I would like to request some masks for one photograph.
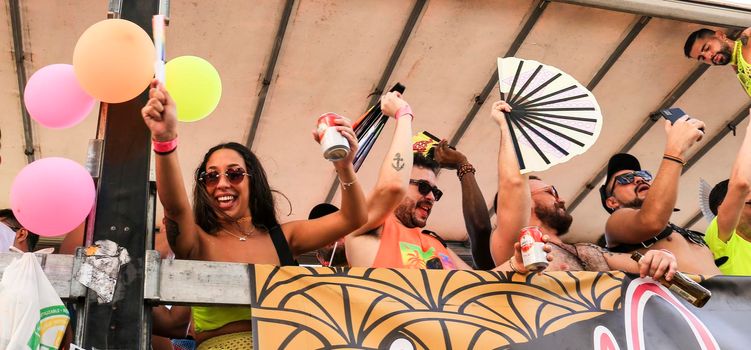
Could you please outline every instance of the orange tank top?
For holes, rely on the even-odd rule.
[[[392,214],[386,218],[380,237],[380,245],[372,267],[393,268],[411,268],[426,269],[430,264],[432,268],[436,268],[436,259],[440,260],[443,269],[457,269],[442,242],[428,234],[423,234],[419,228],[407,228]]]

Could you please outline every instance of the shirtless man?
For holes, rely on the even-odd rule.
[[[498,160],[499,182],[499,189],[497,205],[497,216],[498,224],[491,237],[491,253],[496,265],[514,268],[516,264],[510,257],[514,254],[514,246],[518,244],[518,239],[521,229],[526,226],[538,226],[544,234],[548,235],[552,251],[550,255],[553,258],[546,271],[600,271],[621,270],[632,273],[639,273],[641,277],[650,276],[657,279],[663,276],[668,280],[672,279],[677,267],[675,258],[669,251],[659,250],[652,250],[638,263],[632,260],[629,254],[611,253],[593,244],[588,243],[566,244],[559,237],[567,233],[573,219],[566,211],[564,201],[559,197],[555,187],[548,185],[536,177],[529,177],[521,174],[504,112],[511,112],[511,108],[504,100],[493,103],[491,117],[498,123],[501,134]]]
[[[747,62],[751,61],[751,49],[748,44],[749,37],[751,36],[751,28],[745,29],[736,40],[730,39],[726,33],[719,31],[714,31],[706,28],[702,28],[690,34],[685,43],[684,48],[684,53],[686,57],[696,59],[701,62],[712,65],[726,65],[730,64],[733,67],[742,86],[749,96],[751,96],[751,65]]]
[[[684,116],[671,125],[669,121],[665,121],[665,130],[667,137],[664,155],[657,174],[654,178],[649,172],[642,170],[638,160],[630,154],[616,154],[609,160],[606,181],[600,188],[601,201],[603,208],[611,214],[606,224],[605,233],[608,249],[615,252],[629,252],[638,251],[642,253],[653,250],[668,249],[674,253],[683,271],[708,276],[720,274],[719,269],[715,266],[712,254],[700,233],[679,227],[669,222],[677,198],[679,178],[683,169],[684,161],[687,152],[703,135],[704,122]]]

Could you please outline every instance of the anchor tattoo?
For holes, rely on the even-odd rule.
[[[399,171],[403,169],[406,163],[405,163],[403,158],[402,158],[400,153],[396,153],[393,159],[392,166],[396,171]]]

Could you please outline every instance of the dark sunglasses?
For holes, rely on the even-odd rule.
[[[199,176],[198,180],[206,186],[212,186],[217,185],[222,175],[226,176],[230,183],[234,185],[238,184],[242,181],[245,176],[251,176],[242,168],[232,168],[227,170],[223,173],[214,170],[207,172],[202,172]]]
[[[550,185],[552,186],[548,186],[532,191],[531,194],[534,194],[543,192],[551,194],[555,199],[559,199],[559,195],[557,190],[554,186]]]
[[[639,170],[641,171],[636,171],[628,173],[622,174],[616,177],[614,181],[610,191],[612,196],[616,183],[622,185],[627,185],[632,183],[635,181],[635,177],[639,177],[648,182],[652,181],[653,178],[651,172],[644,170]]]
[[[435,201],[439,201],[442,196],[443,192],[435,186],[433,186],[426,180],[418,180],[410,179],[409,182],[411,184],[418,185],[418,191],[421,195],[426,196],[432,191],[435,198]]]
[[[443,265],[440,259],[441,258],[436,257],[429,259],[426,263],[426,268],[429,269],[443,269]]]

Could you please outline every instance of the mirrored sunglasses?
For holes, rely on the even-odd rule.
[[[612,197],[616,184],[625,185],[630,184],[634,182],[636,177],[640,177],[645,181],[649,182],[653,179],[652,175],[649,171],[643,170],[639,170],[641,171],[636,171],[619,175],[615,178],[610,190],[610,194]]]

